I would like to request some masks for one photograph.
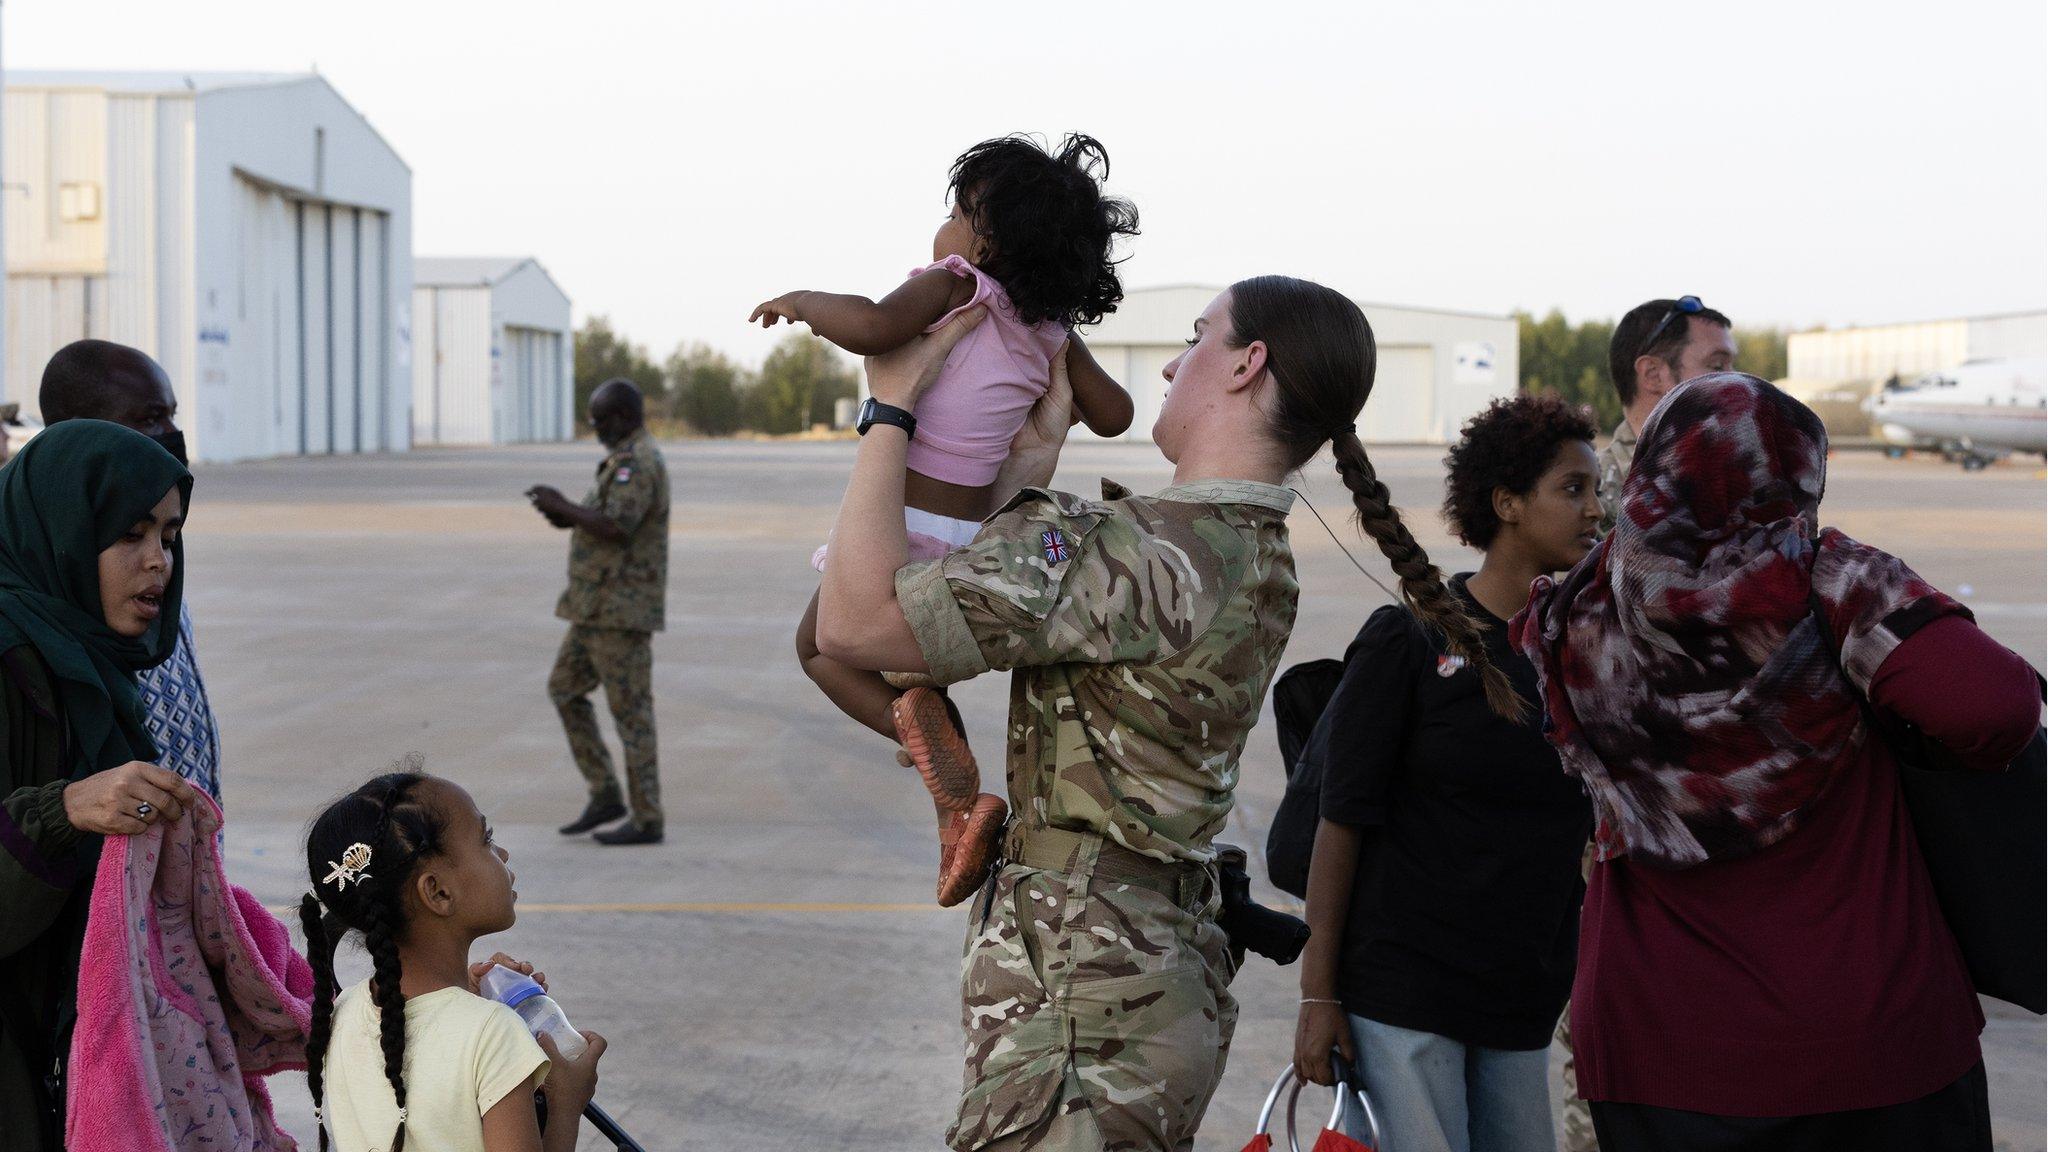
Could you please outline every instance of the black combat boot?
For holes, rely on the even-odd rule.
[[[602,845],[615,846],[653,844],[661,843],[665,835],[660,827],[641,827],[628,823],[612,829],[596,833],[593,839]]]
[[[628,813],[626,807],[618,799],[602,800],[592,799],[581,815],[571,823],[562,826],[557,830],[564,835],[580,835],[604,824],[620,819]]]

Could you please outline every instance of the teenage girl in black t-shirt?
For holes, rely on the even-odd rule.
[[[1485,553],[1478,572],[1453,579],[1452,587],[1484,633],[1488,652],[1525,700],[1522,720],[1505,719],[1489,708],[1477,676],[1405,607],[1381,607],[1347,651],[1345,675],[1303,755],[1324,767],[1321,816],[1308,883],[1308,916],[1313,932],[1304,960],[1295,1060],[1303,1076],[1327,1084],[1332,1046],[1354,1060],[1378,1109],[1387,1146],[1409,1152],[1552,1152],[1546,1048],[1572,985],[1582,884],[1578,862],[1591,828],[1590,805],[1541,734],[1533,668],[1507,645],[1505,621],[1524,607],[1532,580],[1572,567],[1592,548],[1600,516],[1593,423],[1557,398],[1527,396],[1499,401],[1470,422],[1449,456],[1445,517],[1461,540]]]

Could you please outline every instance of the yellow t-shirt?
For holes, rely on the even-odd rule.
[[[532,1092],[544,1081],[550,1062],[514,1011],[498,1003],[452,987],[410,999],[405,1005],[406,1039],[403,1073],[407,1091],[407,1152],[485,1152],[481,1123],[483,1114],[514,1091]],[[385,1072],[377,1012],[366,981],[344,990],[336,1000],[330,1040],[324,1060],[325,1118],[337,1152],[384,1152],[397,1129],[397,1104]]]

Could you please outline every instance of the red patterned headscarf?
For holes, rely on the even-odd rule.
[[[1560,582],[1538,580],[1528,607],[1513,623],[1514,641],[1537,667],[1548,735],[1595,801],[1597,855],[1674,868],[1744,856],[1792,834],[1867,737],[1857,697],[1902,639],[1930,620],[1968,610],[1927,584],[1896,558],[1830,530],[1815,535],[1828,451],[1824,427],[1812,411],[1761,379],[1739,373],[1718,373],[1689,381],[1662,400],[1641,432],[1615,530]],[[1809,590],[1827,612],[1849,682],[1839,675],[1809,611]]]

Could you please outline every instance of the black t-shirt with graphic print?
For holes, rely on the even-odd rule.
[[[1304,754],[1324,766],[1320,811],[1325,820],[1366,828],[1341,951],[1337,991],[1348,1013],[1490,1049],[1528,1050],[1546,1047],[1572,988],[1583,883],[1579,863],[1593,824],[1589,801],[1541,734],[1534,668],[1507,643],[1507,628],[1468,595],[1462,574],[1450,586],[1485,632],[1488,651],[1530,706],[1526,721],[1513,723],[1490,711],[1477,673],[1446,653],[1441,638],[1401,607],[1382,607],[1368,620],[1347,652],[1345,673]]]

